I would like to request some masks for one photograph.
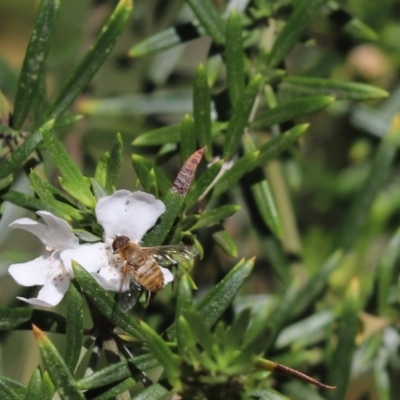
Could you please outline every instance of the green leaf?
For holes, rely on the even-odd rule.
[[[120,328],[133,337],[139,340],[143,340],[143,334],[140,325],[127,313],[123,312],[113,298],[111,294],[100,286],[91,275],[91,274],[78,264],[73,262],[72,268],[73,268],[75,278],[83,290],[96,306],[99,311],[113,323]]]
[[[133,398],[133,400],[164,400],[168,394],[168,390],[164,388],[164,387],[157,383],[154,383],[154,384],[146,388]]]
[[[75,381],[63,359],[55,347],[39,328],[34,325],[33,329],[39,348],[43,363],[52,381],[57,388],[57,390],[63,398],[78,399],[84,400],[85,397],[78,387]]]
[[[207,72],[203,65],[200,65],[196,73],[194,82],[193,99],[193,106],[194,128],[201,146],[206,148],[206,157],[208,161],[212,158],[212,146],[211,123],[211,102],[210,91],[207,80]]]
[[[148,188],[148,193],[152,194],[157,198],[159,197],[159,193],[157,183],[156,174],[154,169],[149,170],[147,186]]]
[[[14,179],[12,175],[11,174],[7,176],[7,177],[0,180],[0,191],[4,191],[2,190],[8,187],[13,183]]]
[[[48,209],[48,204],[45,202],[29,195],[15,191],[11,190],[1,196],[4,201],[8,201],[13,204],[32,211],[43,210]]]
[[[170,243],[171,244],[176,244],[180,242],[185,232],[189,231],[192,226],[197,222],[200,216],[197,214],[192,214],[179,221],[176,227],[173,238]]]
[[[365,41],[376,41],[380,38],[376,31],[362,21],[357,18],[353,17],[344,27],[344,32],[360,40]]]
[[[224,159],[229,160],[236,151],[248,122],[253,106],[255,100],[262,82],[261,74],[253,78],[234,108],[233,113],[228,125],[228,129],[224,146]]]
[[[1,134],[5,134],[4,136],[9,136],[13,137],[17,136],[18,133],[12,129],[9,125],[11,120],[11,113],[8,101],[1,90],[0,91],[0,132]],[[3,139],[3,135],[2,136]]]
[[[37,20],[27,48],[19,79],[17,91],[14,104],[13,125],[14,129],[20,129],[29,111],[37,93],[38,86],[44,75],[44,67],[53,37],[60,3],[60,0],[41,0]]]
[[[293,281],[292,285],[287,289],[279,303],[279,307],[270,315],[268,315],[266,323],[267,324],[274,328],[274,333],[265,345],[265,349],[270,347],[274,342],[284,323],[293,319],[299,316],[309,307],[316,302],[317,298],[322,295],[328,281],[330,274],[339,266],[343,256],[342,251],[336,251],[329,257],[318,272],[318,273],[313,276],[305,286],[301,286],[297,280]],[[262,325],[260,329],[263,329]]]
[[[307,310],[318,298],[318,297],[324,293],[324,289],[328,283],[328,280],[331,274],[340,264],[343,259],[343,251],[338,250],[328,257],[316,274],[311,278],[298,294],[297,300],[294,301],[294,306],[291,313],[291,318],[298,316]]]
[[[233,301],[238,292],[249,276],[254,266],[254,258],[246,261],[242,260],[238,262],[220,282],[215,286],[194,306],[198,317],[204,320],[206,327],[211,328]],[[167,329],[167,333],[170,340],[174,339],[176,335],[175,326],[173,325]]]
[[[104,188],[96,179],[92,178],[90,178],[91,185],[93,193],[97,201],[102,198],[107,196],[107,194]]]
[[[144,335],[146,338],[146,343],[156,359],[157,359],[164,368],[167,376],[169,380],[173,386],[177,385],[179,381],[179,376],[180,372],[178,359],[172,352],[164,340],[148,325],[143,321],[141,321],[140,325]]]
[[[101,237],[85,230],[83,229],[72,229],[72,233],[78,237],[78,238],[84,242],[91,243],[97,242],[101,241]]]
[[[225,219],[231,216],[237,212],[242,207],[234,205],[224,205],[205,212],[201,214],[199,219],[195,225],[190,230],[195,230],[201,228],[210,226],[216,224]]]
[[[373,370],[374,374],[374,379],[377,390],[377,397],[382,400],[390,400],[392,391],[392,384],[390,372],[387,367],[378,361],[374,366]]]
[[[109,365],[81,379],[77,382],[78,386],[81,390],[87,390],[102,387],[127,378],[132,376],[132,372],[136,369],[143,371],[153,368],[160,365],[152,354],[148,353],[128,360],[123,360],[115,364]]]
[[[249,174],[249,184],[255,203],[264,223],[273,233],[277,238],[282,238],[283,232],[282,226],[275,203],[274,198],[269,186],[268,182],[265,177],[264,172],[261,168],[257,168]],[[246,154],[256,150],[256,147],[249,134],[246,134],[243,139],[243,146]]]
[[[128,362],[125,360],[105,367],[81,379],[77,383],[78,387],[82,390],[90,390],[107,386],[115,382],[123,380],[130,377],[132,373],[128,366]]]
[[[132,163],[136,173],[142,185],[143,189],[147,192],[147,189],[150,189],[148,178],[151,170],[154,170],[156,177],[157,185],[159,192],[165,192],[169,190],[171,183],[168,177],[159,169],[146,157],[136,154],[132,154]]]
[[[262,178],[260,179],[256,179],[256,182],[251,184],[251,190],[256,204],[264,223],[272,232],[276,237],[281,239],[283,236],[283,229],[270,187],[267,180]]]
[[[203,319],[207,327],[210,328],[217,321],[232,302],[252,271],[254,264],[254,258],[246,261],[242,260],[232,268],[230,272],[214,287],[197,303],[195,307],[199,317]]]
[[[393,120],[388,132],[383,137],[376,154],[372,162],[370,173],[362,188],[355,197],[348,211],[343,220],[344,222],[339,232],[337,240],[337,247],[347,249],[352,246],[354,242],[358,237],[364,225],[370,209],[374,200],[380,191],[384,184],[386,179],[391,171],[396,154],[400,144],[400,116],[396,116]]]
[[[126,25],[132,12],[132,0],[120,0],[108,20],[102,28],[94,44],[89,50],[75,69],[70,75],[50,106],[46,109],[45,119],[56,118],[65,112],[91,80],[103,63],[108,57],[118,38],[122,32]]]
[[[190,326],[188,322],[183,315],[178,315],[176,321],[175,320],[177,346],[179,355],[182,359],[191,364],[194,365],[198,362],[199,355],[199,351],[197,348],[197,343],[195,338],[194,333]]]
[[[132,145],[137,146],[158,146],[173,143],[179,143],[181,140],[181,124],[177,124],[159,128],[152,131],[146,132],[138,136],[132,143]],[[214,122],[211,127],[212,131],[212,137],[220,135],[222,130],[226,128],[226,122]]]
[[[84,177],[82,173],[59,140],[48,130],[43,130],[43,139],[50,154],[55,164],[63,175],[63,176],[60,180],[61,185],[67,192],[78,200],[83,204],[91,208],[93,208],[95,204],[95,199],[90,189],[90,181]]]
[[[70,205],[64,202],[56,200],[56,197],[61,199],[67,201],[62,193],[48,182],[44,180],[37,175],[33,170],[30,175],[31,184],[35,192],[39,197],[46,205],[44,209],[51,212],[57,216],[66,220],[70,222],[73,220],[80,221],[83,217],[82,213],[78,210]]]
[[[33,373],[30,379],[29,383],[25,397],[25,400],[42,400],[42,380],[41,373],[39,368],[36,368]]]
[[[248,153],[243,156],[236,161],[231,168],[226,171],[219,179],[215,185],[214,191],[211,197],[216,197],[220,195],[227,190],[231,188],[249,171],[255,167],[257,160],[259,156],[259,151],[253,151],[255,152]]]
[[[141,355],[134,357],[130,360],[128,362],[133,364],[142,371],[146,371],[150,369],[160,365],[158,362],[151,353],[146,353]]]
[[[33,126],[40,126],[42,121],[42,117],[48,104],[47,99],[47,85],[45,72],[39,75],[39,76],[35,94],[33,102],[31,107],[31,111],[33,119]]]
[[[235,240],[231,236],[221,225],[218,224],[212,228],[211,227],[212,235],[213,239],[224,252],[228,255],[232,257],[237,257],[238,253],[237,246]]]
[[[90,184],[90,180],[85,178],[82,174],[82,178],[87,181],[85,181],[85,186],[80,186],[80,184],[72,179],[72,175],[68,175],[68,178],[63,177],[59,177],[59,182],[62,188],[70,195],[76,199],[84,205],[90,208],[94,208],[95,202],[95,198],[92,193],[90,189],[91,185]]]
[[[86,398],[89,400],[107,400],[111,399],[118,398],[120,394],[126,392],[136,384],[135,380],[131,378],[126,379],[107,390],[102,389],[86,392]]]
[[[8,176],[24,163],[24,162],[42,141],[42,135],[41,128],[27,137],[27,139],[14,151],[9,158],[2,163],[0,169],[0,180]]]
[[[391,291],[392,282],[394,282],[395,270],[400,253],[400,229],[398,229],[391,239],[389,243],[386,247],[381,257],[378,268],[378,292],[377,296],[378,300],[378,308],[380,316],[389,316],[391,308],[389,298]]]
[[[310,96],[319,95],[333,96],[338,100],[366,100],[384,98],[388,96],[388,92],[380,88],[371,85],[360,83],[329,79],[309,77],[288,76],[282,79],[282,83],[280,85],[280,89],[291,96],[296,95]]]
[[[55,313],[46,311],[23,308],[12,308],[0,307],[0,331],[17,330],[31,330],[33,324],[41,328],[42,330],[57,333],[66,333],[66,322],[65,318]]]
[[[176,316],[182,315],[188,310],[192,307],[193,300],[191,284],[187,275],[183,275],[179,282],[177,299]]]
[[[268,338],[268,340],[263,346],[265,351],[274,343],[278,333],[280,332],[284,324],[290,317],[293,313],[293,310],[297,303],[300,293],[300,286],[298,281],[294,280],[284,293],[278,304],[278,306],[268,318],[264,324],[260,324],[257,328],[253,330],[252,335],[247,338],[249,342],[253,340],[261,332],[265,330],[269,326],[271,329],[271,333]]]
[[[330,368],[328,374],[328,381],[330,384],[337,385],[337,389],[326,393],[329,400],[342,400],[345,396],[351,375],[351,367],[353,358],[353,354],[356,348],[356,337],[359,325],[358,322],[358,311],[357,298],[360,294],[348,294],[345,299],[343,312],[342,313],[339,328],[337,344],[330,364]]]
[[[189,115],[185,115],[181,125],[181,130],[180,149],[181,159],[182,163],[188,159],[190,155],[194,153],[196,149],[196,136],[194,124],[193,119]]]
[[[241,18],[237,11],[233,9],[230,14],[227,22],[226,31],[226,52],[225,50],[226,65],[227,81],[230,99],[232,106],[235,107],[243,95],[245,82],[244,63],[244,55],[242,41],[242,35]]]
[[[283,395],[271,389],[256,389],[251,392],[250,395],[255,398],[265,400],[290,400],[290,398]]]
[[[84,116],[79,114],[75,114],[77,115],[70,115],[64,116],[57,118],[57,119],[54,124],[54,130],[62,129],[70,126],[83,119]]]
[[[204,35],[205,33],[204,29],[199,25],[197,21],[194,21],[171,27],[153,35],[143,40],[131,48],[127,53],[128,57],[140,57],[163,51],[197,38]],[[186,33],[188,28],[191,30],[190,35],[186,35],[184,39],[182,33],[182,27]]]
[[[262,165],[271,159],[275,158],[284,151],[293,145],[305,132],[308,128],[310,124],[299,124],[280,135],[271,139],[259,148],[259,156],[256,162],[256,166]]]
[[[166,209],[165,213],[161,216],[160,221],[151,231],[146,234],[142,242],[144,247],[153,246],[157,246],[163,244],[163,243],[175,221],[182,209],[185,201],[185,196],[182,195],[173,191],[169,190],[165,196],[162,199],[165,205]]]
[[[339,11],[341,15],[341,19],[334,18],[330,18],[332,22],[341,28],[347,33],[357,39],[364,41],[376,41],[378,38],[378,34],[371,28],[357,18],[348,13],[347,11],[341,8],[339,4],[335,1],[329,1],[328,6],[333,12]],[[327,14],[331,17],[331,13]]]
[[[210,186],[214,181],[220,172],[224,162],[223,160],[219,160],[211,165],[207,167],[207,168],[193,184],[189,191],[189,192],[186,198],[186,208],[190,208],[195,205],[195,204],[210,187]]]
[[[162,162],[163,160],[167,160],[171,158],[177,154],[177,145],[173,143],[169,143],[162,146],[157,153],[156,162]]]
[[[180,141],[181,133],[181,124],[174,124],[144,133],[139,135],[132,143],[133,146],[155,146],[162,145],[170,143],[177,143]]]
[[[282,104],[258,114],[257,116],[251,124],[252,128],[264,128],[287,121],[291,120],[295,118],[321,110],[335,101],[335,98],[330,96],[312,96],[290,101],[286,103]]]
[[[123,142],[121,134],[117,133],[115,140],[111,149],[110,156],[107,165],[107,169],[106,178],[107,176],[105,187],[107,193],[110,194],[114,191],[117,185],[120,174],[123,156]]]
[[[321,338],[320,332],[323,331],[330,333],[332,328],[332,324],[337,320],[337,316],[335,312],[328,310],[324,310],[322,311],[316,312],[286,327],[280,331],[276,341],[274,344],[274,349],[280,350],[290,346],[294,347],[301,346],[310,346],[312,345]]]
[[[213,197],[216,197],[220,195],[225,191],[231,188],[248,172],[270,160],[278,156],[282,152],[290,147],[306,130],[308,128],[308,124],[302,124],[296,126],[279,136],[273,138],[262,146],[261,146],[259,150],[248,153],[239,159],[217,182],[213,193]]]
[[[68,292],[66,318],[68,322],[66,333],[66,341],[67,345],[65,351],[65,362],[72,374],[73,374],[77,365],[80,355],[83,342],[83,301],[82,296],[78,289],[73,285],[71,284]]]
[[[19,400],[24,397],[27,391],[27,386],[19,382],[4,376],[0,376],[0,398],[6,400]]]
[[[148,94],[132,94],[116,96],[108,98],[89,98],[80,100],[76,107],[79,112],[88,116],[94,116],[113,119],[127,118],[131,119],[135,116],[139,116],[160,114],[164,115],[169,114],[181,116],[184,112],[190,112],[192,108],[190,103],[191,93],[187,90],[170,90],[166,91],[158,91]]]
[[[107,175],[107,170],[110,157],[110,153],[108,152],[104,152],[106,153],[102,154],[96,166],[95,173],[95,179],[104,189],[106,185]]]
[[[211,37],[216,44],[223,45],[225,40],[225,23],[215,7],[214,3],[209,0],[186,0],[201,24],[205,30]]]
[[[41,400],[52,400],[56,390],[55,386],[51,380],[51,379],[47,371],[44,371],[42,381],[42,396]]]
[[[251,308],[245,308],[236,318],[229,328],[227,329],[225,338],[224,339],[224,347],[228,350],[235,351],[239,350],[242,346],[244,342],[245,334],[249,325],[251,318]]]
[[[275,41],[268,60],[271,68],[275,68],[280,63],[292,48],[299,40],[302,34],[324,4],[329,2],[326,0],[298,0],[295,4],[295,8],[292,14],[291,14],[284,27]]]
[[[184,315],[194,336],[196,337],[197,341],[202,347],[205,351],[209,357],[217,356],[219,349],[217,348],[212,335],[209,328],[202,319],[198,317],[196,313],[188,311]]]

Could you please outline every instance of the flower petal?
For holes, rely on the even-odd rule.
[[[131,241],[139,242],[147,231],[154,226],[157,220],[165,211],[165,206],[163,202],[157,199],[152,195],[141,191],[131,192],[127,190],[119,190],[110,195],[99,200],[96,206],[96,212],[97,220],[104,230],[106,238],[111,240],[118,236],[127,236]]]
[[[173,281],[174,280],[174,276],[169,269],[161,267],[160,267],[162,274],[163,272],[164,280],[164,287],[169,283]]]
[[[123,288],[121,288],[121,281],[122,277],[120,274],[119,276],[111,274],[106,274],[106,276],[104,276],[104,271],[108,270],[107,269],[103,269],[98,273],[92,273],[92,275],[99,284],[101,286],[106,290],[114,291],[114,292],[123,291],[127,290],[128,286],[125,284]]]
[[[45,307],[52,307],[55,305],[52,305],[46,302],[47,301],[40,300],[36,298],[29,298],[29,299],[17,296],[16,298],[27,303],[34,305]]]
[[[103,242],[92,244],[88,244],[80,245],[74,249],[70,249],[62,251],[60,255],[66,269],[72,273],[71,260],[73,260],[77,262],[84,268],[89,272],[95,272],[102,268],[107,267],[109,262],[108,255],[111,251]]]
[[[61,250],[76,247],[79,242],[78,238],[71,233],[71,228],[65,220],[61,219],[46,211],[38,211],[37,214],[42,217],[46,224],[46,225],[33,220],[29,218],[22,218],[15,221],[9,225],[12,228],[16,228],[23,229],[30,232],[39,238],[41,242],[55,250]]]
[[[46,256],[42,256],[30,261],[23,263],[10,265],[8,271],[15,281],[20,285],[25,286],[44,285],[47,280],[47,276],[50,265],[54,260],[53,256],[49,254]]]
[[[69,276],[64,277],[56,281],[52,279],[47,282],[39,292],[37,298],[32,298],[28,299],[20,297],[17,298],[28,303],[40,306],[47,307],[53,307],[57,305],[62,299],[64,295],[67,291],[69,287],[70,281]]]

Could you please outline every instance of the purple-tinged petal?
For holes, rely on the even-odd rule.
[[[139,242],[147,231],[154,226],[157,220],[165,211],[165,204],[160,200],[156,199],[153,195],[140,191],[132,192],[125,190],[119,190],[110,195],[99,200],[96,206],[96,214],[98,222],[103,228],[105,232],[105,238],[109,239],[113,239],[118,236],[127,236],[131,241]]]
[[[17,298],[28,303],[45,307],[52,307],[56,306],[60,302],[67,291],[69,287],[70,283],[70,278],[68,274],[67,274],[62,277],[58,279],[53,279],[47,282],[39,292],[37,298],[33,298],[27,299],[19,297]]]

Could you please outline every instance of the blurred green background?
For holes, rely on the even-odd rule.
[[[252,303],[254,314],[268,312],[288,286],[289,273],[304,281],[318,270],[335,247],[346,212],[365,183],[381,138],[400,109],[399,67],[400,63],[400,3],[395,0],[354,0],[337,2],[348,12],[371,27],[378,34],[375,41],[362,40],[334,23],[327,13],[321,13],[308,29],[303,40],[290,53],[285,62],[287,71],[292,74],[370,83],[391,92],[390,97],[384,100],[361,103],[338,101],[323,111],[300,119],[312,125],[299,144],[265,167],[284,226],[284,240],[280,243],[261,225],[246,199],[245,188],[237,186],[226,195],[226,203],[243,205],[243,209],[223,225],[237,242],[239,258],[257,256],[256,268],[236,305],[238,309]],[[167,145],[157,156],[158,149],[130,147],[132,140],[142,132],[180,122],[185,114],[191,112],[193,78],[198,65],[206,62],[210,47],[210,38],[200,38],[158,54],[130,60],[124,55],[136,43],[175,24],[192,19],[183,1],[140,1],[136,2],[133,17],[113,52],[82,96],[75,103],[73,112],[86,115],[84,119],[62,135],[66,147],[85,174],[91,175],[101,154],[109,150],[116,132],[122,132],[126,155],[119,188],[133,189],[136,178],[130,160],[131,152],[137,152],[164,163],[163,170],[172,179],[181,164],[177,157],[170,158]],[[385,177],[380,191],[366,217],[364,228],[340,265],[331,276],[325,296],[315,310],[338,307],[350,281],[364,308],[359,325],[359,344],[380,348],[371,341],[382,343],[393,335],[398,341],[399,291],[394,291],[390,303],[391,308],[381,315],[376,312],[376,274],[382,253],[399,225],[400,195],[399,160],[397,156],[389,177]],[[69,0],[61,2],[57,31],[47,65],[47,89],[50,98],[92,42],[99,28],[114,6],[112,1]],[[0,0],[0,87],[12,106],[18,75],[36,16],[38,2],[29,0]],[[27,213],[7,203],[0,225],[0,305],[21,305],[14,298],[22,289],[6,274],[9,263],[28,260],[42,252],[42,245],[27,233],[8,229],[8,223]],[[31,332],[1,332],[0,373],[26,383],[39,361],[39,354]],[[197,262],[193,275],[201,293],[221,278],[237,260],[226,255],[211,242],[209,232],[204,231],[198,235],[206,250],[205,258]],[[346,399],[379,399],[376,376],[382,354],[371,350],[374,355],[369,358],[362,352],[354,362],[353,377]],[[300,370],[318,368],[321,358],[328,356],[320,344],[337,340],[320,334],[322,340],[303,348],[294,366]],[[396,377],[399,373],[400,361],[397,355],[387,369],[393,384],[391,393],[396,393]],[[276,347],[268,357],[290,364],[292,360]],[[29,192],[29,181],[21,175],[15,183],[19,191]],[[216,97],[225,86],[222,75],[211,90]],[[45,160],[49,176],[56,177],[51,160]],[[218,0],[214,3],[222,10],[227,2]],[[62,339],[51,334],[53,340],[63,346]],[[382,345],[381,349],[398,349],[398,343],[392,347]],[[291,3],[266,1],[267,5]],[[398,262],[392,275],[398,276]]]

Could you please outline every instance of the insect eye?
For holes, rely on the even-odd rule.
[[[112,244],[112,248],[114,252],[124,245],[125,244],[129,242],[129,238],[125,236],[118,236],[120,237],[116,237]]]

